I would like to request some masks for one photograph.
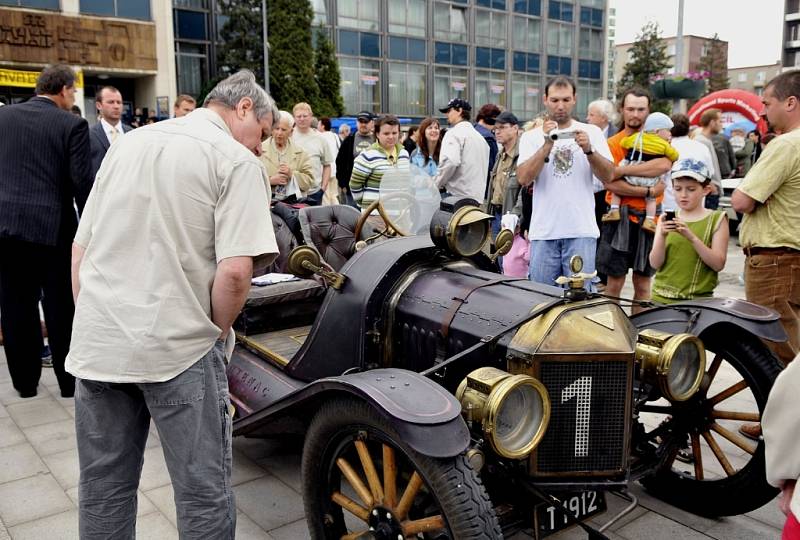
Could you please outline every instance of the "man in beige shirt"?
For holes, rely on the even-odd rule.
[[[236,514],[231,487],[231,424],[225,362],[233,343],[231,326],[243,304],[250,285],[254,257],[274,258],[277,248],[271,224],[266,173],[259,159],[262,141],[270,135],[277,112],[272,98],[257,84],[251,71],[241,71],[218,84],[208,95],[202,108],[187,116],[147,126],[131,132],[110,149],[99,171],[73,243],[73,289],[76,305],[71,348],[65,368],[76,377],[76,426],[80,467],[79,522],[81,538],[133,538],[135,533],[136,494],[151,417],[158,430],[175,493],[178,527],[181,538],[234,538]]]

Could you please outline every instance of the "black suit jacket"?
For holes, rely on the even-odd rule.
[[[104,131],[101,123],[98,118],[98,122],[90,128],[91,162],[91,176],[93,180],[110,145],[108,138]],[[123,123],[122,124],[123,133],[130,131],[134,128]]]
[[[35,97],[25,103],[0,107],[0,197],[0,238],[9,238],[51,246],[64,242],[70,243],[78,226],[74,203],[81,213],[92,186],[89,164],[89,135],[87,122],[69,112],[62,110],[49,98]]]

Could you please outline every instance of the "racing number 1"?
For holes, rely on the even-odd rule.
[[[588,455],[589,441],[589,429],[590,423],[591,401],[592,377],[584,376],[576,380],[562,390],[561,397],[561,404],[573,398],[576,398],[576,422],[575,445],[575,457],[584,457]]]

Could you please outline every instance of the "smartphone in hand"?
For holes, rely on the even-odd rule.
[[[676,216],[675,211],[673,210],[666,210],[665,213],[665,220],[668,221],[674,221]]]

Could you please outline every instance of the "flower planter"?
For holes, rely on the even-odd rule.
[[[663,79],[653,83],[650,88],[654,96],[658,99],[696,99],[703,95],[706,87],[705,80],[697,80],[685,79],[679,80],[667,79]]]

